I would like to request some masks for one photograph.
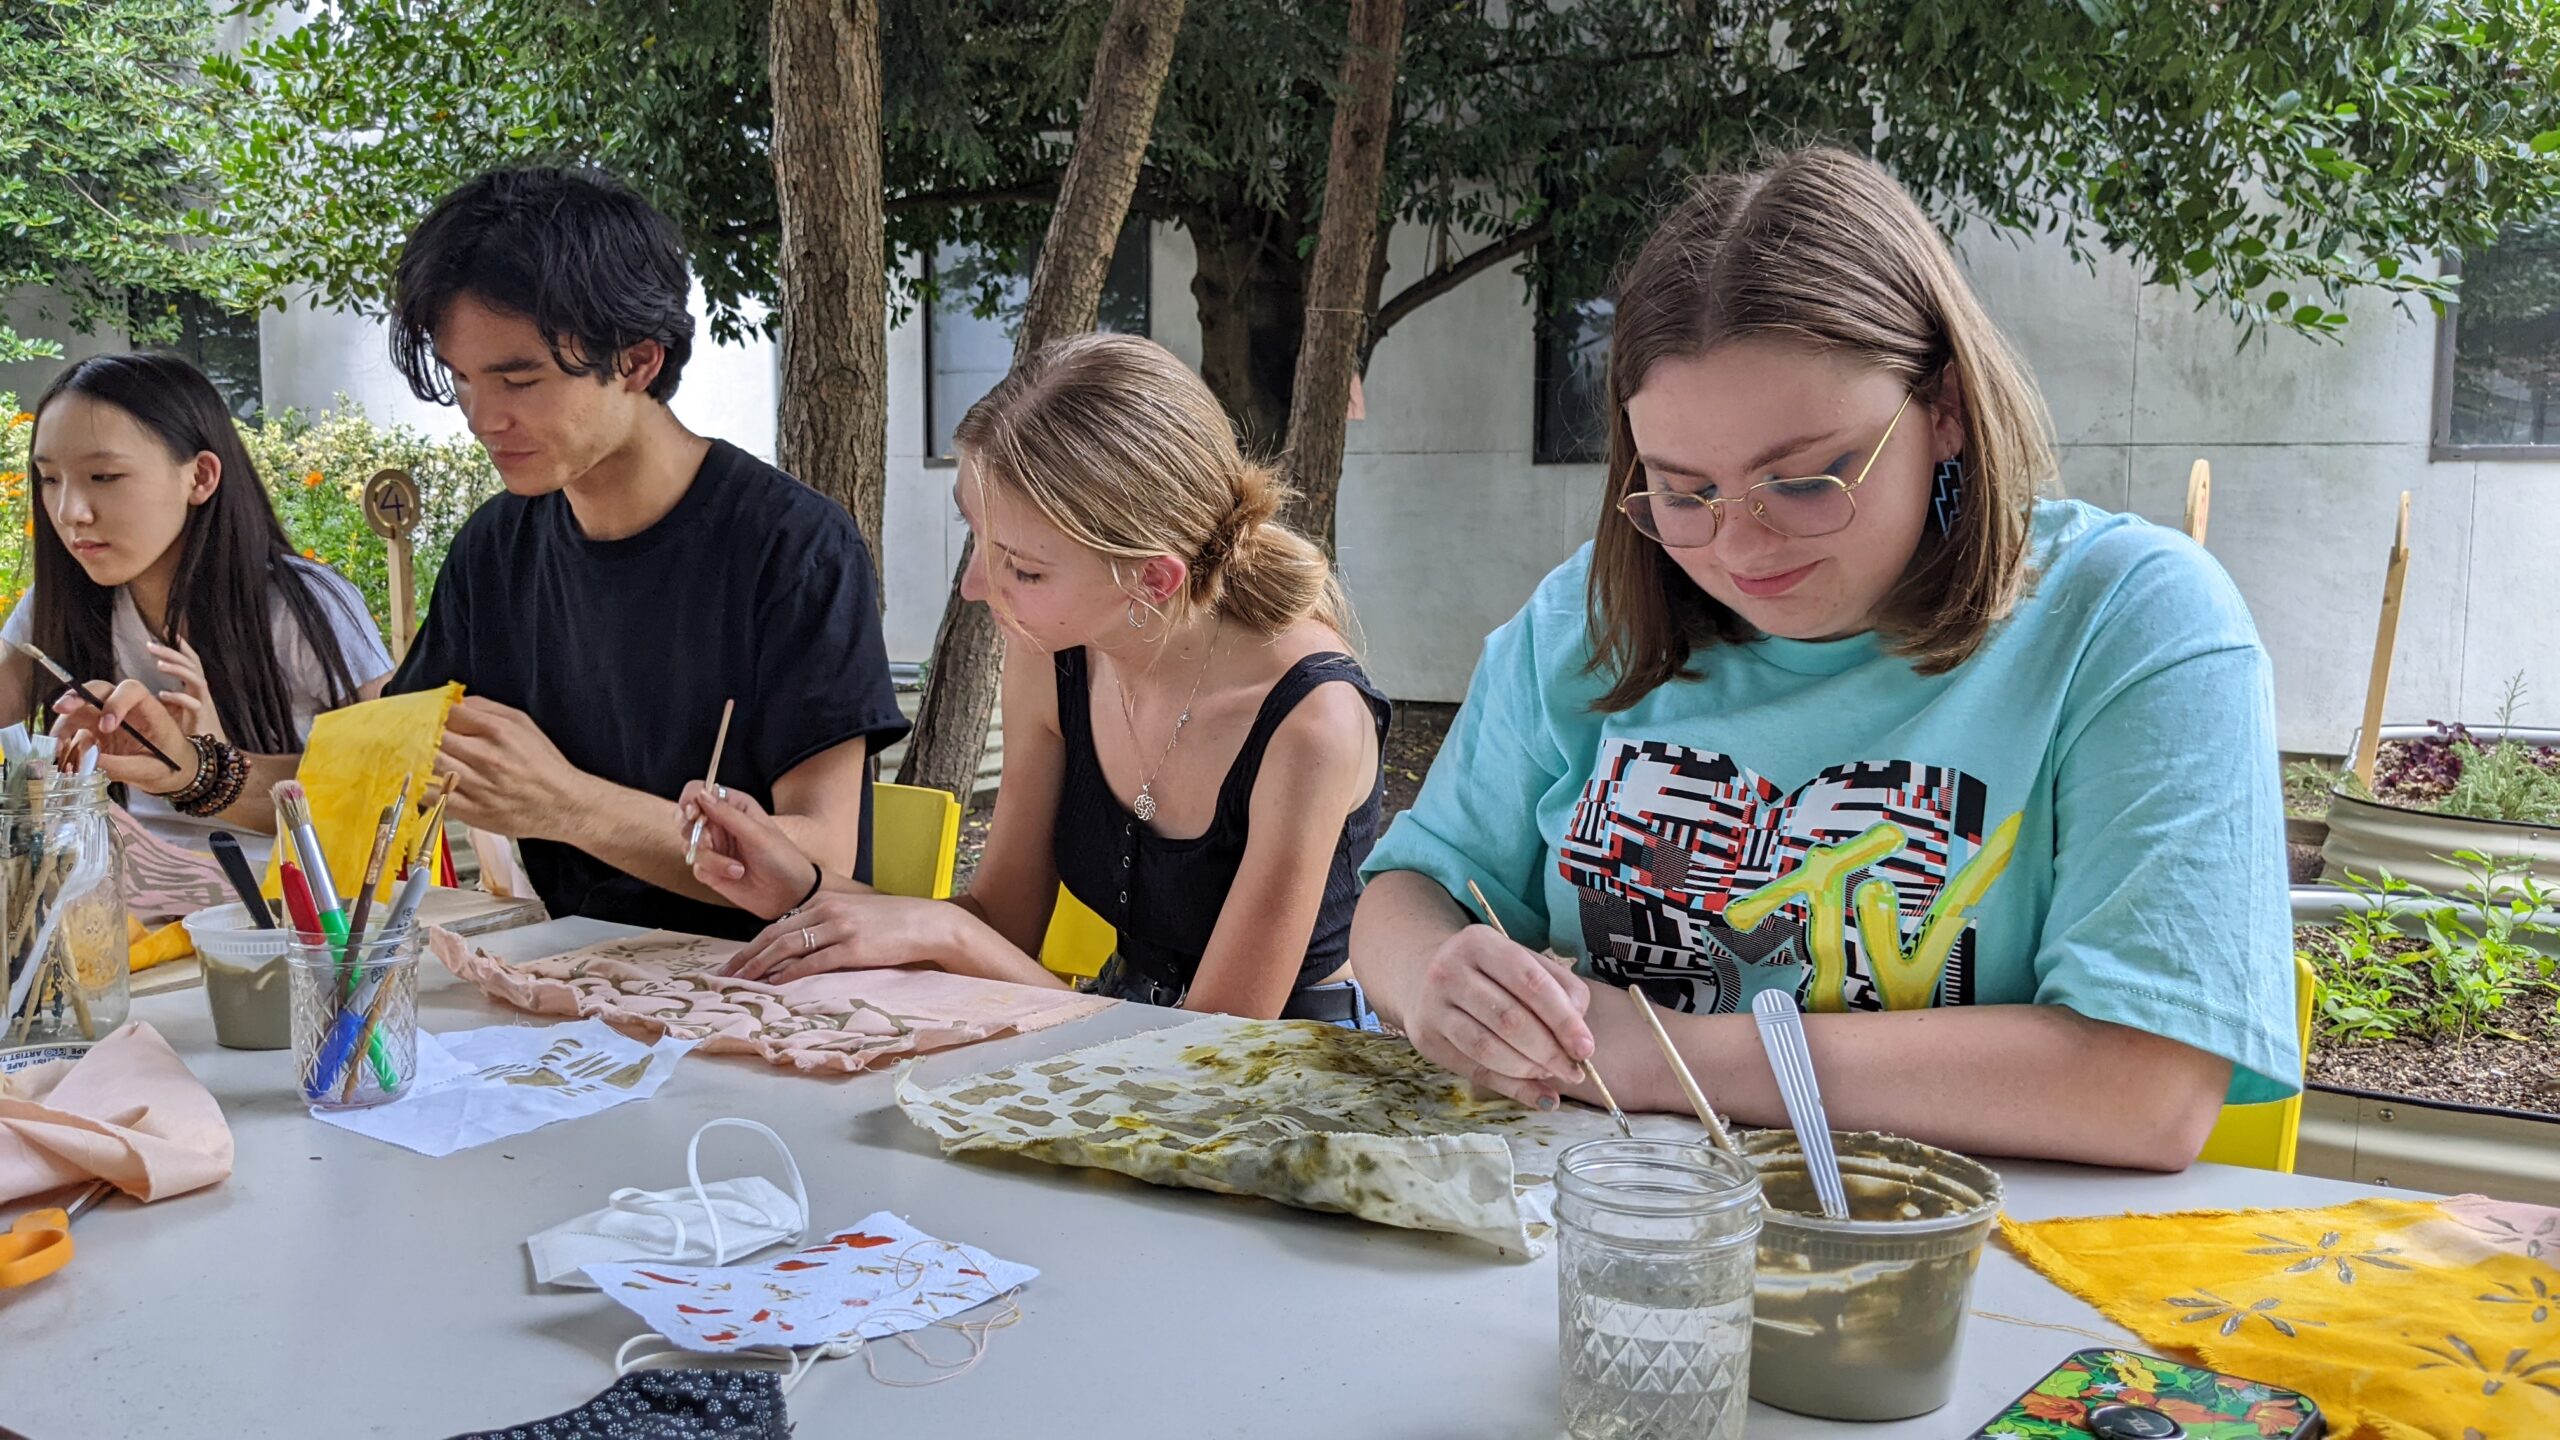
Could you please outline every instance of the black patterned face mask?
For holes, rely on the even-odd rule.
[[[458,1436],[453,1440],[703,1440],[707,1437],[728,1437],[732,1440],[788,1440],[790,1433],[779,1376],[767,1371],[647,1370],[623,1376],[594,1399],[570,1412],[516,1426]]]

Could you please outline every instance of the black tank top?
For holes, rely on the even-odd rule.
[[[1183,991],[1194,979],[1244,855],[1253,789],[1271,736],[1301,700],[1323,684],[1340,681],[1355,685],[1374,713],[1382,749],[1390,705],[1351,657],[1337,653],[1313,654],[1298,661],[1267,693],[1242,748],[1221,785],[1211,825],[1198,838],[1165,838],[1141,824],[1107,784],[1093,742],[1087,654],[1080,646],[1055,655],[1059,725],[1064,747],[1064,774],[1053,838],[1055,865],[1066,888],[1117,930],[1118,953],[1141,975]],[[1326,876],[1321,907],[1295,985],[1322,983],[1346,964],[1353,911],[1361,890],[1358,871],[1379,834],[1384,792],[1382,769],[1365,802],[1346,819]]]

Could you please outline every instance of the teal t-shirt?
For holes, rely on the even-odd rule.
[[[1923,678],[1872,634],[1827,643],[1768,638],[1699,652],[1695,679],[1670,682],[1617,715],[1593,710],[1605,682],[1588,672],[1587,547],[1548,576],[1522,611],[1490,637],[1459,713],[1412,810],[1396,819],[1363,871],[1415,870],[1460,896],[1475,878],[1513,936],[1577,957],[1583,972],[1697,1014],[1745,1011],[1758,990],[1783,985],[1811,1012],[2035,1002],[2167,1036],[2233,1061],[2232,1104],[2278,1099],[2298,1091],[2301,1070],[2270,668],[2242,600],[2219,566],[2180,533],[2071,501],[2039,503],[2033,519],[2031,590],[1973,656],[1950,672]]]

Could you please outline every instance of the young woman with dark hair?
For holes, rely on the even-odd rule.
[[[15,645],[28,642],[108,695],[105,712],[65,694],[55,732],[80,743],[103,738],[101,768],[125,787],[128,807],[155,834],[200,848],[210,831],[227,828],[247,840],[273,831],[269,786],[290,776],[315,715],[379,693],[392,663],[353,585],[293,552],[230,416],[210,381],[185,360],[159,354],[123,354],[86,358],[63,371],[35,403],[27,469],[40,494],[33,525],[34,586],[0,629],[0,713],[25,718],[62,688]],[[180,764],[172,770],[134,740],[137,728]]]

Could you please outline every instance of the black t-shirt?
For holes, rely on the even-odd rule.
[[[726,699],[737,701],[718,780],[770,807],[773,781],[819,753],[860,736],[877,752],[906,733],[885,658],[871,558],[851,515],[807,486],[725,442],[716,441],[677,506],[648,530],[622,540],[591,541],[579,529],[564,495],[494,497],[474,512],[453,541],[420,634],[387,689],[402,694],[461,680],[470,693],[526,711],[579,770],[669,800],[705,773]],[[528,877],[551,912],[731,938],[752,936],[762,921],[646,884],[567,844],[527,840],[520,845]],[[870,823],[866,804],[856,878],[868,880]]]

